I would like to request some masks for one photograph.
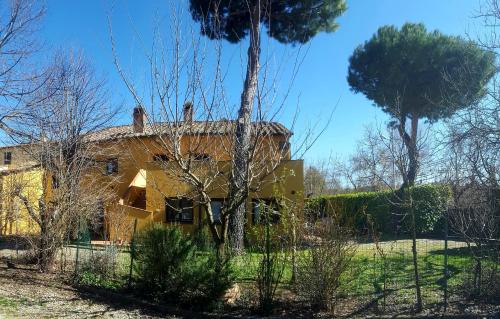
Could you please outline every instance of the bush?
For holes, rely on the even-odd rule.
[[[219,256],[216,252],[197,253],[196,245],[188,236],[184,236],[178,228],[155,224],[140,232],[135,241],[133,256],[136,261],[134,265],[138,280],[138,284],[148,292],[158,298],[174,302],[190,303],[194,301],[209,301],[218,299],[232,285],[232,270],[229,260]]]
[[[357,232],[367,233],[370,228],[368,219],[372,221],[376,230],[384,235],[394,234],[400,226],[406,231],[409,227],[404,223],[400,225],[400,218],[396,217],[404,215],[396,193],[397,192],[389,191],[371,192],[364,192],[317,197],[306,200],[306,212],[310,220],[315,220],[322,217],[336,215],[340,220],[349,221],[353,221]],[[418,234],[430,233],[441,229],[440,221],[446,209],[451,192],[448,186],[440,185],[423,185],[413,187],[410,191],[412,196],[416,217],[416,229]]]
[[[193,236],[193,240],[198,250],[205,251],[209,251],[214,248],[213,247],[213,239],[208,226],[204,223],[201,227],[196,229]]]
[[[258,263],[255,280],[258,293],[259,308],[264,313],[270,313],[275,303],[275,296],[277,288],[283,276],[286,265],[288,261],[287,254],[286,243],[281,236],[283,230],[271,224],[268,212],[263,214],[265,217],[265,224],[262,232],[256,231],[255,233],[253,250],[258,253],[260,257]]]
[[[116,261],[117,263],[118,250],[116,246],[112,245],[113,246],[106,246],[102,251],[100,250],[90,251],[87,258],[79,257],[82,259],[78,269],[75,269],[75,280],[79,285],[101,287],[112,289],[118,289],[122,287],[123,281],[116,277],[115,273]]]
[[[342,285],[341,280],[342,275],[347,270],[356,251],[356,245],[349,228],[344,225],[341,220],[330,218],[326,218],[317,222],[308,230],[307,235],[309,242],[310,249],[300,256],[298,265],[297,274],[296,287],[298,295],[311,304],[313,308],[317,309],[334,311],[334,307],[341,290]]]
[[[443,219],[448,206],[448,202],[451,197],[451,190],[448,186],[438,185],[424,185],[415,187],[411,188],[411,193],[415,206],[416,228],[417,234],[431,233],[435,233],[443,230],[444,221]]]

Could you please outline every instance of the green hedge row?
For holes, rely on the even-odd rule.
[[[346,223],[352,223],[358,231],[366,232],[372,229],[370,225],[374,225],[376,231],[384,235],[393,235],[397,233],[403,233],[409,230],[408,224],[410,220],[408,215],[409,209],[409,201],[401,201],[402,196],[400,192],[388,191],[364,192],[323,196],[306,199],[306,212],[309,218],[316,218],[335,214]],[[451,195],[451,189],[445,185],[422,185],[413,187],[409,191],[411,196],[405,195],[406,199],[411,198],[416,217],[416,229],[419,234],[438,232],[441,228],[441,218],[445,213],[448,201]]]

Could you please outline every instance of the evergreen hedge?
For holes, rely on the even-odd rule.
[[[402,205],[401,194],[396,191],[387,190],[376,192],[363,192],[322,196],[306,199],[306,213],[310,219],[314,219],[334,214],[341,218],[344,222],[353,224],[357,231],[365,233],[369,231],[372,224],[376,231],[385,236],[390,236],[407,232],[409,219],[404,217],[408,212],[408,204]],[[445,185],[422,185],[409,188],[416,216],[416,228],[418,234],[427,234],[440,231],[442,227],[441,218],[445,213],[448,201],[451,195],[451,189]]]

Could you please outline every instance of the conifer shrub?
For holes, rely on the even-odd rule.
[[[153,224],[148,228],[139,232],[132,250],[135,263],[136,285],[155,297],[158,301],[170,303],[179,303],[193,305],[194,303],[205,304],[218,300],[232,284],[234,277],[229,258],[218,254],[214,249],[207,251],[198,251],[196,244],[188,235],[184,235],[178,227]]]

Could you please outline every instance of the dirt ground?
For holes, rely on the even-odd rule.
[[[42,274],[30,267],[17,265],[15,270],[8,268],[5,262],[0,261],[0,318],[177,318],[185,316],[172,315],[144,310],[144,306],[110,298],[79,290],[64,283],[60,276],[51,274]]]

